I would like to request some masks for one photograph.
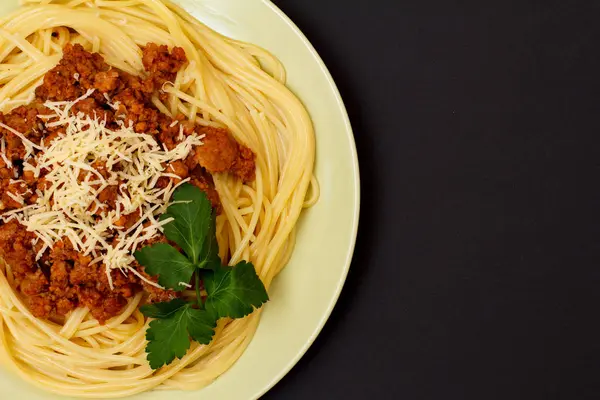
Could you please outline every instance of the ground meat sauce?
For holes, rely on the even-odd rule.
[[[143,64],[147,73],[145,77],[138,77],[110,67],[99,54],[87,52],[81,45],[67,45],[60,63],[45,75],[42,85],[36,89],[36,98],[30,105],[18,107],[8,114],[0,114],[0,122],[23,134],[29,140],[37,144],[57,138],[65,127],[47,127],[39,117],[48,111],[43,105],[45,101],[72,101],[84,95],[90,89],[96,89],[90,97],[77,103],[72,110],[104,119],[109,126],[116,125],[116,117],[130,122],[136,132],[151,134],[167,148],[172,149],[179,141],[180,132],[179,123],[184,126],[184,135],[205,135],[203,146],[196,147],[185,160],[172,162],[166,170],[182,179],[190,178],[190,182],[206,192],[214,207],[220,212],[220,202],[211,174],[229,172],[245,182],[253,180],[255,171],[254,154],[250,149],[236,142],[227,130],[197,125],[178,115],[176,121],[152,106],[151,97],[156,94],[165,99],[160,90],[164,83],[175,79],[177,73],[187,61],[184,51],[179,47],[170,51],[167,47],[149,43],[143,50]],[[36,255],[43,244],[14,219],[0,226],[0,255],[9,266],[13,276],[15,288],[24,298],[35,316],[45,318],[65,315],[80,305],[88,307],[94,317],[102,323],[119,313],[131,297],[143,290],[147,293],[148,301],[167,301],[177,296],[173,290],[162,290],[143,281],[130,272],[113,271],[111,275],[114,289],[110,289],[103,263],[91,264],[91,258],[74,250],[68,239],[59,241],[36,261]],[[20,138],[8,130],[0,128],[0,134],[5,140],[5,153],[12,166],[0,158],[0,213],[24,206],[14,199],[22,198],[25,204],[33,204],[37,199],[36,193],[45,189],[44,173],[36,179],[31,172],[24,172],[22,166],[26,151]],[[108,187],[99,194],[98,201],[114,209],[118,185]],[[139,217],[136,213],[122,216],[116,225],[126,227],[132,226]],[[171,178],[160,178],[156,185],[165,188]],[[148,278],[141,265],[133,265],[139,273]],[[94,165],[98,172],[103,173],[103,165]],[[115,111],[108,102],[119,105]],[[163,236],[152,241],[167,241]]]

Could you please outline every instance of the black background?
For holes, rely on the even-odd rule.
[[[309,352],[284,380],[263,398],[268,399],[579,399],[600,397],[599,250],[599,202],[600,64],[600,1],[470,2],[399,0],[275,0],[310,39],[330,69],[346,102],[355,132],[361,166],[362,212],[357,248],[346,287],[330,321]]]

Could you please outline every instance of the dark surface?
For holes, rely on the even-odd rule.
[[[274,1],[300,26],[325,60],[339,86],[352,119],[361,163],[363,205],[357,250],[346,287],[330,321],[306,356],[264,399],[571,399],[600,398],[600,294],[599,207],[600,61],[600,3],[556,1],[520,2],[516,6],[500,0],[459,6],[446,1],[346,0],[278,0]]]

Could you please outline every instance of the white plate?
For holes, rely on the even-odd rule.
[[[291,261],[287,267],[276,279],[271,289],[271,300],[266,306],[256,335],[246,352],[234,366],[212,384],[198,392],[173,392],[159,391],[141,394],[133,398],[146,400],[187,399],[212,399],[245,400],[258,398],[279,381],[297,362],[313,342],[328,318],[340,293],[348,271],[355,243],[359,213],[359,182],[358,163],[350,123],[338,91],[324,64],[309,42],[292,22],[268,0],[181,0],[177,2],[197,18],[218,31],[234,38],[258,44],[275,54],[286,65],[289,86],[307,106],[315,124],[317,139],[317,160],[316,173],[322,188],[322,196],[319,203],[301,217],[297,246]],[[2,398],[36,400],[60,399],[30,386],[11,374],[0,370],[0,383]],[[18,0],[1,0],[0,5],[0,17],[17,6]]]

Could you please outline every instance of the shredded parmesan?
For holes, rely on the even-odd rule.
[[[18,194],[15,194],[9,191],[7,191],[6,194],[19,204],[23,205],[24,204],[24,200],[22,196]]]
[[[171,150],[164,148],[151,135],[136,133],[130,125],[118,120],[119,129],[113,130],[107,127],[105,121],[80,114],[75,115],[70,111],[74,104],[90,96],[94,90],[90,90],[82,97],[72,102],[46,102],[45,106],[52,112],[42,117],[56,126],[64,126],[66,133],[49,143],[39,146],[27,140],[24,135],[4,125],[0,125],[22,139],[27,152],[33,155],[24,165],[24,170],[33,172],[36,177],[44,176],[47,183],[45,190],[37,190],[37,203],[2,214],[1,220],[16,219],[45,244],[36,255],[38,259],[58,241],[64,238],[70,241],[75,250],[94,257],[92,263],[103,263],[108,280],[112,288],[111,272],[116,269],[130,271],[151,285],[160,286],[144,277],[131,266],[134,260],[133,253],[147,241],[158,237],[169,220],[159,221],[157,217],[165,212],[174,190],[189,179],[181,180],[178,176],[168,172],[166,167],[171,162],[185,159],[194,147],[202,144],[201,138],[194,135],[186,136]],[[115,208],[111,210],[97,199],[104,189],[117,186]],[[119,220],[134,213],[136,221],[129,229],[124,229]],[[174,178],[163,188],[155,186],[161,177]],[[4,153],[4,138],[0,142],[1,156],[6,164],[10,165]],[[20,204],[24,203],[21,195],[6,193]]]
[[[12,162],[7,158],[6,153],[6,145],[4,135],[0,140],[0,155],[5,164],[6,164],[7,168],[11,168],[12,166]]]
[[[7,130],[12,133],[16,136],[20,138],[26,150],[25,159],[28,159],[33,153],[35,148],[37,150],[42,150],[42,147],[39,146],[30,141],[21,133],[17,131],[9,126],[5,124],[0,122],[0,127],[1,127]]]

